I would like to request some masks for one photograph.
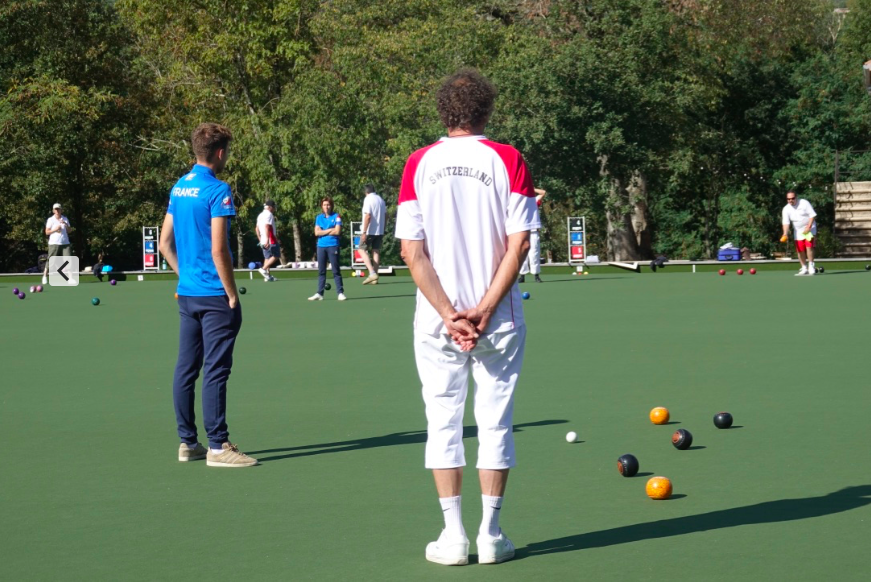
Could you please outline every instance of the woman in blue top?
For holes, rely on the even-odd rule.
[[[342,222],[339,214],[333,212],[333,202],[330,196],[322,198],[321,205],[324,214],[318,215],[315,222],[315,234],[318,238],[317,247],[317,259],[319,272],[318,285],[318,290],[316,294],[308,298],[311,301],[323,300],[326,277],[327,260],[331,265],[339,301],[345,301],[342,277],[339,264],[339,240]]]

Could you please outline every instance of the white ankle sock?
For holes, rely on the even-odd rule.
[[[215,455],[219,455],[223,453],[225,451],[222,449],[218,449],[210,448],[210,451]]]
[[[504,497],[498,497],[482,495],[483,512],[481,525],[479,531],[482,535],[485,533],[492,537],[498,537],[500,533],[499,518]]]
[[[445,523],[445,532],[447,536],[452,538],[461,537],[465,537],[465,531],[462,523],[461,512],[461,496],[455,496],[457,497],[438,498],[443,512]]]

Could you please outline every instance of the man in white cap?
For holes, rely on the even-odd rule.
[[[55,256],[71,256],[69,233],[72,231],[69,221],[62,213],[62,208],[60,203],[53,204],[53,214],[48,219],[45,226],[45,235],[49,237],[48,242],[48,260]],[[48,285],[48,273],[49,263],[47,260],[42,280],[42,285]]]

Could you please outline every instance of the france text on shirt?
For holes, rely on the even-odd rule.
[[[197,198],[200,188],[186,188],[174,187],[172,193],[174,196],[183,197],[190,197]]]

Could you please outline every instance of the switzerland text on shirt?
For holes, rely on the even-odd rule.
[[[442,286],[456,310],[474,308],[484,296],[508,248],[508,235],[540,228],[540,221],[531,177],[521,154],[511,146],[492,142],[481,136],[445,138],[412,154],[408,159],[403,176],[397,213],[396,238],[410,240],[424,240],[428,254]],[[524,324],[519,289],[516,283],[502,300],[488,325],[487,333],[508,331]],[[415,329],[431,335],[440,334],[443,326],[441,318],[418,289]]]

